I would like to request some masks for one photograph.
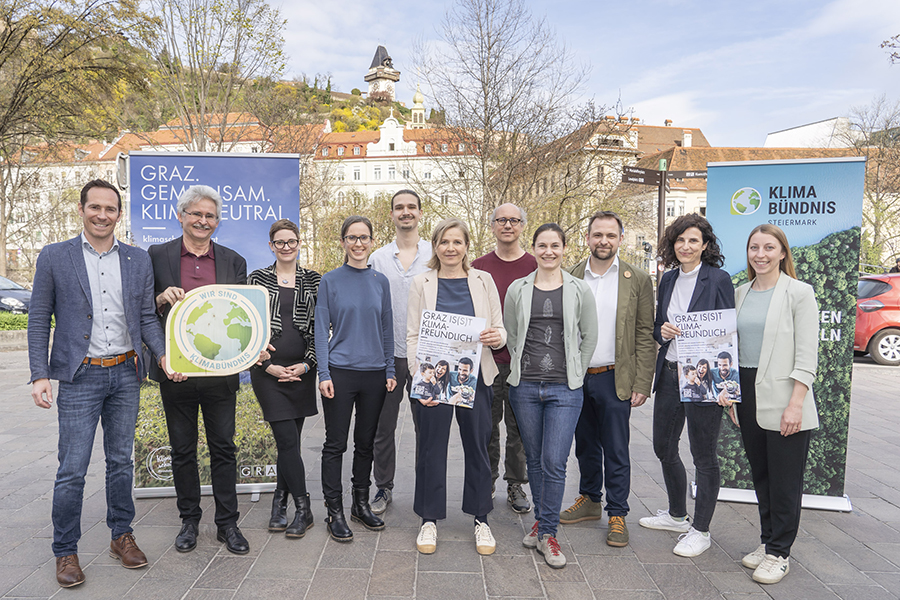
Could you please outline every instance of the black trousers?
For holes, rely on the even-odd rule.
[[[164,408],[171,448],[173,476],[180,519],[198,524],[202,515],[200,504],[200,483],[197,458],[198,426],[198,413],[202,410],[207,443],[210,455],[211,477],[216,510],[215,523],[219,527],[236,524],[239,517],[236,489],[237,478],[236,447],[234,443],[236,399],[236,393],[229,390],[225,378],[216,377],[194,378],[178,383],[165,379],[159,385]]]
[[[384,404],[380,415],[374,443],[374,462],[373,473],[376,487],[393,490],[396,467],[396,451],[395,434],[399,412],[405,394],[410,391],[412,379],[408,370],[408,359],[394,356],[394,360],[397,384],[394,390],[386,394]],[[415,412],[412,412],[413,420],[417,430]],[[412,398],[411,402],[418,402]]]
[[[371,483],[370,476],[373,460],[373,448],[375,436],[386,393],[386,374],[384,370],[374,371],[356,371],[330,366],[335,398],[322,398],[326,432],[321,461],[321,475],[324,498],[333,500],[341,497],[343,492],[341,481],[343,455],[347,449],[351,418],[355,409],[354,445],[351,482],[354,488],[368,488]]]
[[[414,512],[423,519],[434,520],[446,518],[447,474],[447,461],[451,422],[455,413],[464,453],[464,483],[462,507],[463,512],[475,516],[486,515],[493,509],[491,472],[488,450],[492,427],[491,423],[492,391],[478,375],[473,409],[443,404],[427,407],[416,401],[415,405],[419,427],[414,505]]]
[[[750,465],[755,490],[757,495],[761,529],[760,542],[766,545],[766,553],[784,558],[788,557],[799,528],[804,475],[811,437],[811,429],[788,436],[782,436],[780,432],[762,429],[756,421],[756,398],[755,383],[757,368],[740,368],[742,400],[737,409],[745,451]]]
[[[300,440],[305,418],[301,417],[296,419],[275,421],[269,422],[277,445],[277,488],[289,491],[293,497],[297,498],[305,496],[307,492],[305,477],[305,467],[302,460]]]

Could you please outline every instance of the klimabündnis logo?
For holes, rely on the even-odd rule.
[[[745,187],[736,191],[731,198],[731,214],[738,215],[749,215],[755,213],[761,206],[761,194],[755,189],[751,187]]]

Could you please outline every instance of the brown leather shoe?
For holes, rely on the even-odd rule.
[[[132,533],[127,533],[111,541],[110,546],[110,557],[121,560],[123,566],[130,569],[143,567],[148,564],[146,556],[139,548]]]
[[[59,585],[66,588],[75,586],[84,582],[85,578],[79,563],[77,554],[73,554],[56,558],[56,566],[57,580]]]

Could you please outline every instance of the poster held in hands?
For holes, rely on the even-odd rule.
[[[472,408],[476,399],[475,392],[482,350],[480,334],[485,328],[486,320],[482,318],[424,309],[420,323],[416,361],[410,396],[417,399],[426,400]]]
[[[716,402],[723,393],[731,402],[741,402],[741,394],[738,370],[738,346],[735,309],[700,311],[675,315],[675,324],[682,332],[675,338],[678,357],[678,378],[682,402]]]

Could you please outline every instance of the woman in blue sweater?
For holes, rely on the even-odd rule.
[[[372,246],[372,224],[365,216],[350,216],[344,222],[341,229],[341,243],[345,251],[345,264],[322,276],[315,313],[315,340],[317,352],[319,383],[327,436],[322,451],[322,482],[330,534],[338,542],[352,541],[353,535],[346,522],[343,510],[341,477],[342,457],[347,448],[350,422],[354,407],[356,411],[352,473],[353,498],[350,517],[372,531],[384,529],[384,522],[372,513],[368,503],[374,439],[385,395],[395,387],[393,327],[390,291],[387,277],[366,265]]]

